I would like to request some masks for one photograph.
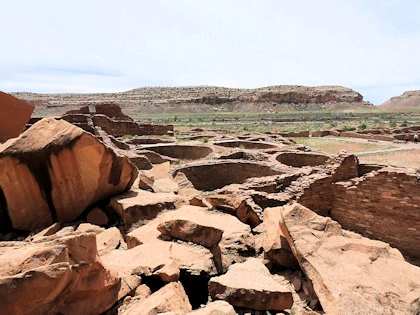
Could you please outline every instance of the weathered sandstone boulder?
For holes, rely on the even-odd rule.
[[[123,220],[127,229],[131,228],[134,223],[137,225],[142,225],[146,223],[150,220],[156,218],[159,213],[166,210],[172,210],[186,203],[182,198],[170,193],[152,193],[147,191],[136,189],[138,190],[131,190],[121,195],[111,199],[110,204],[112,208]]]
[[[195,310],[188,314],[195,315],[233,315],[237,314],[232,306],[228,303],[224,301],[215,301],[209,303],[203,307],[199,309]]]
[[[0,119],[0,143],[6,142],[8,139],[16,137],[25,130],[26,124],[29,120],[34,109],[34,106],[27,103],[6,93],[0,92],[0,110],[1,114]]]
[[[48,226],[55,222],[68,222],[73,220],[89,206],[100,200],[128,190],[137,176],[137,170],[126,158],[117,156],[112,150],[105,146],[92,135],[64,121],[58,121],[52,118],[41,120],[20,136],[0,146],[0,217],[3,222],[9,222],[14,228],[22,230],[33,230]]]
[[[220,272],[226,271],[230,265],[236,262],[243,262],[246,258],[255,254],[255,241],[249,226],[241,222],[235,217],[225,213],[209,211],[210,210],[201,207],[189,206],[183,206],[177,210],[165,213],[159,218],[161,222],[157,228],[166,235],[187,240],[210,247],[216,266]],[[205,235],[200,234],[205,232]]]
[[[225,224],[220,222],[226,219],[226,215],[204,210],[203,208],[191,206],[184,206],[177,210],[165,214],[157,228],[162,234],[187,241],[191,241],[197,244],[210,248],[217,246],[222,237],[223,231],[219,228]]]
[[[124,242],[123,238],[119,229],[115,227],[112,227],[96,235],[96,240],[98,251],[99,256],[101,256],[105,255],[109,253],[113,250],[120,247]]]
[[[243,197],[230,194],[216,194],[206,197],[206,201],[215,208],[235,216],[242,222],[249,224],[252,228],[260,224],[261,220],[256,212],[255,214],[247,199]]]
[[[53,314],[57,313],[64,314],[100,314],[112,306],[117,300],[117,294],[121,283],[116,273],[106,268],[102,263],[97,254],[95,235],[90,233],[73,232],[67,234],[46,236],[41,240],[34,243],[20,242],[7,242],[0,244],[0,262],[3,268],[0,273],[0,314]]]
[[[245,263],[238,263],[231,266],[226,274],[218,277],[211,278],[209,284],[209,293],[213,300],[224,300],[234,306],[240,307],[244,307],[256,310],[279,310],[290,309],[293,304],[292,292],[286,286],[276,282],[268,270],[260,260],[255,258],[249,258]]]
[[[197,245],[190,245],[183,243],[160,241],[161,242],[142,244],[128,250],[115,250],[102,257],[103,261],[112,268],[118,271],[120,275],[128,275],[133,274],[149,276],[153,275],[160,269],[176,261],[179,265],[179,269],[183,270],[188,274],[197,276],[201,274],[213,275],[217,272],[213,260],[213,256],[208,249]]]
[[[161,234],[157,228],[161,222],[162,214],[160,214],[157,218],[152,220],[146,224],[139,227],[135,228],[126,235],[127,248],[129,249],[137,246],[143,244],[148,244],[157,243],[162,241],[167,238],[162,238]]]
[[[166,178],[162,179],[154,180],[152,188],[155,193],[175,193],[179,191],[179,187],[177,183],[171,179],[170,178]]]
[[[264,211],[264,218],[263,225],[264,229],[263,234],[263,248],[267,258],[274,263],[284,267],[291,268],[299,268],[299,265],[288,243],[281,230],[280,225],[282,219],[281,215],[282,207],[277,207],[273,208],[266,208]]]
[[[168,312],[176,312],[187,313],[192,311],[192,308],[181,282],[173,282],[168,284],[145,299],[139,301],[135,301],[119,314],[124,315],[147,315],[158,314]]]
[[[319,216],[307,208],[298,204],[294,204],[285,207],[282,213],[283,219],[282,229],[299,263],[306,275],[312,282],[315,293],[318,297],[324,311],[329,314],[418,314],[420,310],[420,268],[405,262],[399,251],[382,242],[367,239],[355,233],[342,230],[340,225],[330,218]]]

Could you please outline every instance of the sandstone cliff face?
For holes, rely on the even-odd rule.
[[[146,87],[120,93],[94,94],[51,94],[15,93],[16,96],[37,106],[37,111],[63,113],[67,110],[76,108],[85,105],[94,105],[100,103],[114,103],[120,106],[126,113],[131,114],[139,110],[143,112],[186,112],[195,111],[202,112],[225,111],[243,112],[250,111],[264,111],[262,112],[293,110],[323,110],[374,107],[369,102],[365,102],[359,93],[348,88],[337,86],[325,86],[313,87],[284,85],[259,88],[255,89],[241,89],[205,86],[191,87]]]
[[[55,222],[68,222],[73,220],[90,205],[102,199],[122,192],[130,188],[137,175],[137,169],[130,163],[126,157],[120,157],[90,134],[75,126],[62,120],[58,121],[51,118],[42,120],[20,136],[0,146],[0,215],[3,225],[10,225],[15,229],[32,231],[39,228],[45,227]]]
[[[400,96],[393,97],[387,101],[378,106],[379,108],[384,109],[403,109],[416,108],[420,107],[420,90],[415,90],[417,91],[407,91],[405,92]]]

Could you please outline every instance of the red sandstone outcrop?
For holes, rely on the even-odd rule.
[[[8,139],[18,137],[25,129],[27,121],[28,122],[35,107],[21,100],[16,98],[9,94],[4,93],[0,91],[0,113],[1,111],[0,120],[0,143],[5,143]]]
[[[0,243],[1,260],[2,270],[0,274],[0,314],[50,314],[54,313],[69,314],[99,314],[110,308],[116,301],[120,286],[120,280],[115,272],[106,268],[102,263],[97,254],[95,235],[90,233],[76,233],[72,232],[58,236],[48,236],[34,243],[17,242],[9,243]]]
[[[62,120],[48,119],[43,119],[20,136],[0,146],[0,202],[1,216],[3,223],[8,223],[16,229],[32,231],[50,225],[54,222],[68,222],[73,220],[89,206],[100,200],[120,193],[130,188],[137,175],[137,170],[126,158],[117,156],[112,150],[105,146],[92,135]]]
[[[405,262],[399,251],[382,242],[370,240],[354,233],[343,230],[338,223],[327,217],[321,217],[310,210],[298,204],[285,207],[282,213],[283,219],[281,227],[302,269],[311,281],[315,292],[325,312],[331,314],[417,314],[420,310],[419,298],[420,294],[420,269]]]

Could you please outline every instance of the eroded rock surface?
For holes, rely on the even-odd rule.
[[[54,222],[68,222],[73,220],[89,206],[100,200],[120,193],[130,188],[137,175],[137,170],[126,158],[117,156],[112,150],[105,146],[92,135],[73,125],[66,122],[49,118],[42,120],[18,137],[0,146],[0,203],[0,210],[3,223],[9,224],[16,229],[31,231],[40,228],[49,226]]]
[[[276,282],[268,270],[259,259],[250,258],[245,262],[232,265],[226,274],[218,277],[211,278],[209,285],[209,293],[212,299],[224,300],[235,306],[251,308],[257,310],[279,310],[290,309],[293,304],[293,299],[291,291],[285,286]]]
[[[330,218],[319,216],[307,208],[297,204],[285,207],[282,213],[283,219],[282,229],[303,270],[311,281],[316,294],[325,312],[329,314],[417,314],[420,310],[420,268],[411,265],[405,261],[399,251],[382,242],[367,239],[357,234],[343,230],[339,224]]]
[[[25,130],[26,124],[29,120],[34,109],[34,106],[27,103],[26,102],[14,97],[11,95],[0,91],[0,110],[1,114],[0,119],[0,144],[6,142],[8,139],[16,137]]]

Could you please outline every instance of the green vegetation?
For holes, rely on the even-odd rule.
[[[392,146],[388,146],[370,143],[354,142],[344,139],[337,138],[331,137],[323,137],[321,138],[293,138],[297,143],[305,145],[310,147],[314,150],[319,150],[329,154],[335,154],[343,150],[345,150],[350,153],[368,152],[373,151],[384,150],[393,148]]]
[[[200,127],[206,129],[220,129],[250,132],[294,132],[306,130],[312,131],[319,130],[326,130],[334,128],[348,131],[369,129],[374,128],[385,128],[409,125],[420,125],[420,110],[408,112],[398,111],[380,111],[376,109],[365,109],[367,110],[347,111],[300,111],[276,113],[261,113],[249,112],[245,113],[231,112],[212,112],[190,113],[148,113],[138,112],[132,116],[137,120],[150,121],[154,123],[169,124],[173,124],[177,130],[182,130]],[[406,117],[410,117],[409,121]]]

